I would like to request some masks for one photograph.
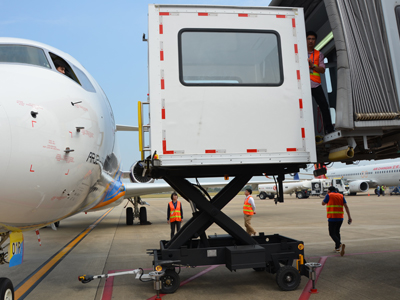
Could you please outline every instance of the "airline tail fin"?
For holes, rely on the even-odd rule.
[[[299,175],[300,174],[296,173],[294,175],[294,180],[300,180]]]

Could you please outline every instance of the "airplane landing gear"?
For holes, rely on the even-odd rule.
[[[134,218],[138,218],[140,222],[140,225],[145,225],[150,223],[147,220],[147,212],[146,207],[140,207],[139,209],[139,205],[149,205],[148,203],[144,201],[138,196],[137,196],[132,199],[133,198],[128,198],[128,201],[133,204],[133,208],[131,207],[126,208],[126,225],[133,225],[133,222]]]
[[[12,283],[10,279],[6,278],[0,278],[0,300],[13,300],[14,298],[14,288]]]

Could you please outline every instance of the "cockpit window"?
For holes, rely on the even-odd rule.
[[[47,59],[43,50],[39,48],[31,46],[19,45],[6,45],[2,44],[0,47],[0,62],[15,63],[19,63],[35,65],[43,67],[50,68],[50,65]]]
[[[49,54],[57,71],[61,73],[70,78],[76,82],[81,85],[81,84],[70,65],[62,58],[57,55],[54,54],[49,52]]]
[[[78,77],[83,88],[88,91],[91,92],[96,92],[95,88],[94,88],[89,79],[80,69],[75,66],[73,66],[76,74],[77,74]]]

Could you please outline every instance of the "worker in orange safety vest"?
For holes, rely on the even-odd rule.
[[[328,102],[327,101],[323,90],[321,86],[321,74],[325,73],[324,55],[321,52],[315,49],[317,37],[316,33],[312,31],[308,31],[306,34],[307,38],[308,60],[310,75],[310,79],[312,95],[319,107],[322,115],[324,127],[325,135],[334,131],[332,123]]]
[[[343,222],[344,216],[344,212],[343,208],[345,208],[348,218],[348,224],[350,225],[352,221],[347,203],[343,195],[336,192],[336,188],[333,186],[328,187],[328,193],[322,202],[323,206],[327,205],[327,213],[329,233],[330,236],[335,243],[335,252],[340,254],[342,257],[345,253],[345,244],[341,243],[340,229]]]
[[[251,195],[252,194],[252,190],[248,187],[245,191],[245,195],[246,197],[244,203],[243,209],[244,217],[244,223],[246,228],[246,232],[250,235],[256,235],[256,232],[251,225],[251,220],[254,214],[256,214],[255,209],[256,209],[255,205],[254,200]]]
[[[167,212],[167,222],[170,224],[171,228],[171,239],[172,239],[175,233],[175,227],[177,233],[180,229],[182,220],[183,220],[183,212],[181,202],[177,200],[179,198],[178,197],[177,193],[173,192],[171,195],[171,202],[169,202]]]

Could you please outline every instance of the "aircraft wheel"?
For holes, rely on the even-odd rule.
[[[126,210],[126,225],[133,225],[133,209],[132,207],[128,207]]]
[[[174,270],[169,269],[165,271],[165,275],[160,278],[161,282],[161,293],[168,294],[174,293],[179,287],[180,285],[180,279],[179,275]]]
[[[303,196],[303,192],[300,191],[296,193],[296,197],[299,199],[302,199],[304,195]]]
[[[60,221],[58,221],[54,223],[55,227],[58,228],[60,224]]]
[[[262,200],[266,199],[267,195],[265,192],[261,192],[259,195],[259,198]]]
[[[6,278],[0,278],[0,299],[3,300],[13,300],[14,298],[14,288],[12,283],[10,279]]]
[[[298,270],[292,266],[287,265],[279,268],[276,275],[276,281],[278,286],[284,291],[291,291],[297,289],[301,281],[301,276]]]
[[[140,210],[140,214],[139,218],[140,222],[141,225],[145,225],[147,222],[147,212],[146,207],[141,207]]]

